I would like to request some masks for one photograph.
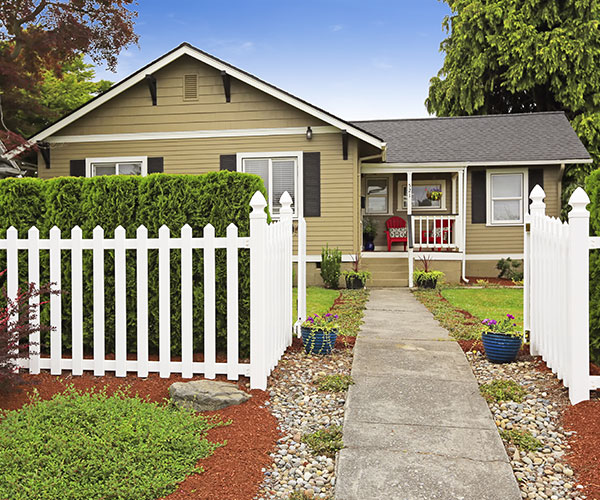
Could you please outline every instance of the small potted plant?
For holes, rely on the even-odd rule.
[[[482,341],[487,359],[493,363],[508,363],[514,361],[522,345],[522,332],[517,331],[517,324],[514,322],[515,318],[512,314],[507,314],[501,321],[485,318],[482,323],[487,326],[487,331],[482,332]]]
[[[322,316],[316,315],[308,317],[301,326],[302,341],[306,354],[330,354],[334,346],[339,329],[338,321],[338,316],[328,313]]]
[[[430,258],[424,256],[419,259],[423,268],[422,270],[415,270],[413,273],[413,281],[419,288],[434,289],[436,288],[439,282],[443,281],[444,273],[440,271],[430,270]]]
[[[371,277],[371,273],[368,271],[359,271],[359,260],[358,256],[353,256],[353,266],[352,270],[345,270],[342,274],[345,280],[347,289],[360,289],[364,288],[367,280]]]
[[[365,251],[373,251],[375,247],[374,246],[374,240],[377,234],[377,230],[375,222],[372,218],[365,218],[363,221],[363,237],[364,247]]]

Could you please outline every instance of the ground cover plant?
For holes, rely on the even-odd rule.
[[[335,300],[340,296],[340,291],[338,290],[327,289],[322,287],[313,286],[306,289],[306,310],[309,315],[315,315],[313,314],[324,315],[329,311],[333,305]],[[293,318],[295,323],[297,317],[297,288],[293,288]]]
[[[339,316],[338,321],[340,335],[349,336],[355,337],[358,333],[363,322],[364,309],[369,297],[369,293],[367,289],[351,290],[346,289],[341,291],[339,298],[335,302],[330,312]]]
[[[500,435],[504,440],[513,444],[522,450],[532,452],[537,450],[542,447],[542,443],[537,439],[527,430],[517,430],[513,429],[511,430],[500,430]]]
[[[333,458],[337,452],[343,448],[342,433],[342,426],[332,426],[328,428],[319,430],[313,433],[307,434],[302,437],[302,441],[308,445],[315,454],[328,456]]]
[[[99,499],[154,500],[175,490],[177,484],[193,473],[201,472],[198,461],[211,455],[218,445],[205,439],[207,430],[223,424],[219,420],[161,404],[145,401],[138,397],[130,397],[119,390],[109,396],[103,391],[79,391],[71,387],[47,401],[35,396],[22,409],[5,412],[0,422],[0,497],[15,500],[56,500],[88,500]]]
[[[414,290],[413,292],[417,299],[423,303],[432,313],[435,319],[439,321],[442,326],[447,329],[452,337],[458,340],[480,340],[483,328],[480,320],[469,313],[465,311],[459,311],[439,293],[435,290]]]
[[[462,287],[458,288],[446,288],[441,291],[441,295],[454,307],[468,312],[477,318],[483,319],[485,318],[504,317],[507,311],[515,316],[515,322],[522,330],[523,320],[523,289],[519,288],[477,288]]]
[[[350,386],[354,384],[352,377],[350,375],[336,374],[332,374],[330,375],[325,375],[317,379],[316,383],[320,391],[335,392],[343,392],[347,391]]]
[[[504,401],[513,401],[518,403],[522,402],[527,392],[521,385],[511,380],[493,380],[495,381],[480,385],[479,390],[483,397],[490,403]]]

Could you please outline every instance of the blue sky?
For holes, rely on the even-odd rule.
[[[444,16],[450,12],[447,5],[437,0],[226,0],[218,2],[201,0],[139,0],[136,30],[140,37],[139,45],[121,53],[116,75],[98,67],[97,76],[117,81],[181,43],[185,41],[339,116],[348,120],[428,116],[423,102],[427,96],[429,79],[437,73],[444,59],[438,47],[446,35],[441,25]]]

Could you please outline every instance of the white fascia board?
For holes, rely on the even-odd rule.
[[[360,170],[364,173],[380,173],[387,172],[400,173],[410,171],[422,171],[429,168],[433,168],[437,171],[443,171],[442,168],[455,169],[470,167],[492,167],[533,166],[559,165],[568,164],[586,164],[593,163],[593,159],[566,159],[562,160],[508,161],[482,162],[440,162],[418,163],[379,163],[363,164]]]
[[[55,135],[47,138],[47,142],[52,143],[70,143],[93,142],[126,141],[161,140],[205,138],[216,138],[239,137],[294,135],[306,135],[306,127],[286,127],[284,128],[231,129],[217,130],[206,130],[163,132],[108,134],[72,135],[63,136]],[[314,134],[340,133],[339,129],[332,126],[318,126],[312,128]]]
[[[145,79],[145,75],[154,73],[182,56],[187,55],[218,70],[227,72],[227,74],[309,114],[372,145],[381,149],[385,149],[385,142],[377,139],[369,134],[310,105],[249,75],[188,46],[183,46],[160,59],[142,71],[130,77],[118,85],[58,122],[37,134],[28,141],[29,145],[47,138],[81,117],[100,106],[109,100]]]
[[[417,172],[420,173],[433,173],[456,172],[464,170],[467,166],[466,164],[458,164],[449,166],[449,164],[431,165],[421,165],[409,167],[403,167],[390,164],[363,164],[361,167],[361,173],[366,174],[381,174]]]

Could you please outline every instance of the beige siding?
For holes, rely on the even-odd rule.
[[[471,175],[474,169],[468,169],[467,207],[466,216],[466,222],[467,254],[493,254],[514,253],[519,254],[523,252],[523,226],[500,226],[492,227],[485,224],[472,224],[471,198],[472,188]],[[560,166],[547,166],[538,168],[544,168],[544,189],[546,193],[547,213],[553,216],[558,216],[560,211],[560,205],[558,192],[559,186]]]
[[[321,121],[277,99],[235,79],[231,78],[231,102],[226,104],[220,72],[185,55],[156,73],[157,87],[157,106],[152,106],[147,84],[142,81],[58,132],[57,135],[105,134],[202,130],[287,127],[325,125]],[[198,101],[183,101],[183,76],[190,73],[198,74]]]
[[[307,218],[307,252],[311,255],[320,255],[321,247],[327,243],[339,247],[345,254],[357,252],[358,237],[357,207],[358,173],[356,140],[350,139],[348,160],[342,160],[341,134],[315,134],[311,142],[303,136],[291,136],[166,140],[77,143],[63,144],[52,148],[52,169],[46,169],[43,165],[43,160],[39,160],[39,175],[43,178],[69,175],[69,160],[97,157],[132,156],[164,157],[164,173],[179,174],[198,174],[219,170],[219,155],[245,152],[316,151],[321,152],[321,217]]]

